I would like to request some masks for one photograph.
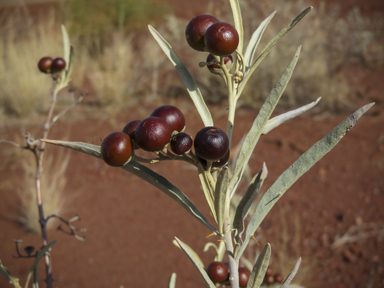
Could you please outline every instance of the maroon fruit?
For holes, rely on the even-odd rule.
[[[219,22],[211,25],[207,30],[205,34],[204,39],[206,50],[215,55],[220,56],[227,56],[233,53],[236,49],[239,43],[239,36],[235,28],[231,25],[227,23],[223,22]]]
[[[60,58],[55,58],[52,63],[51,70],[53,72],[59,72],[63,70],[66,66],[66,63],[64,59],[59,57]]]
[[[170,105],[164,105],[155,109],[150,116],[158,117],[164,120],[170,127],[172,132],[176,131],[178,132],[182,131],[185,127],[185,119],[183,114],[177,107]]]
[[[204,40],[204,36],[208,28],[213,24],[219,22],[219,20],[213,16],[205,14],[202,14],[197,16],[190,21],[187,26],[185,31],[186,39],[189,45],[194,49],[198,51],[204,51],[205,45]]]
[[[135,131],[137,127],[141,121],[142,120],[133,120],[126,124],[122,132],[123,132],[129,135],[132,140],[135,140]]]
[[[212,162],[212,168],[220,168],[227,164],[230,156],[230,150],[228,149],[226,154],[223,157],[216,161]],[[201,163],[206,170],[207,167],[207,161],[204,159],[198,156],[197,157],[197,158]]]
[[[220,66],[213,55],[211,54],[209,54],[206,61],[208,63],[213,63],[211,64],[207,64],[208,69],[213,73],[218,74],[220,74],[222,68]],[[233,61],[233,59],[231,55],[224,57],[224,63],[226,66],[228,70],[232,67]]]
[[[269,265],[266,271],[265,276],[265,277],[273,275],[272,274],[272,269]]]
[[[191,148],[193,143],[193,139],[192,138],[189,134],[185,133],[179,133],[171,137],[170,143],[170,147],[173,153],[177,155],[183,155],[189,152]]]
[[[225,263],[219,262],[213,262],[209,264],[206,271],[210,279],[215,283],[221,283],[225,281],[228,277],[228,269]]]
[[[240,267],[238,271],[239,271],[239,286],[242,287],[247,287],[247,284],[251,273],[250,272],[247,268],[243,267]]]
[[[162,150],[168,143],[171,137],[172,131],[170,127],[162,118],[156,117],[151,116],[141,121],[137,127],[135,131],[135,141],[139,147],[144,150],[153,152]]]
[[[270,276],[266,276],[264,279],[264,283],[268,285],[271,285],[275,283],[275,281],[273,275],[268,275]]]
[[[103,160],[109,165],[115,167],[121,166],[125,164],[129,160],[132,155],[132,146],[130,137],[126,133],[120,132],[113,132],[107,136],[104,140],[101,145],[101,155]]]
[[[46,73],[50,73],[51,71],[52,64],[53,60],[51,57],[44,57],[40,59],[38,63],[38,68],[41,72]]]
[[[283,276],[279,273],[275,273],[274,277],[274,281],[277,283],[281,284],[283,281]]]
[[[206,160],[216,161],[222,158],[227,152],[229,148],[229,140],[225,132],[219,128],[211,126],[213,127],[205,127],[198,132],[195,137],[194,144],[195,151],[196,155]]]

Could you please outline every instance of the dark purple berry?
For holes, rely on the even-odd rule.
[[[46,73],[50,73],[51,71],[52,64],[53,60],[51,57],[44,57],[40,59],[38,63],[38,68],[41,72]]]
[[[128,134],[121,132],[113,132],[107,136],[104,140],[101,145],[101,155],[103,160],[109,165],[115,167],[123,166],[132,156],[132,147],[131,140]]]
[[[229,148],[229,140],[225,132],[219,128],[215,127],[205,127],[199,131],[196,135],[194,142],[194,146],[196,155],[206,160],[216,161],[222,158],[227,152]]]
[[[235,28],[231,25],[227,23],[223,22],[219,22],[211,25],[207,30],[204,37],[205,45],[206,50],[211,53],[217,56],[227,56],[233,53],[236,49],[239,43],[239,36]]]
[[[222,69],[218,63],[215,58],[212,54],[209,54],[206,61],[208,63],[212,63],[213,61],[213,64],[207,64],[207,66],[210,71],[211,72],[215,74],[220,74],[220,73]],[[233,59],[231,55],[224,57],[224,63],[226,66],[228,70],[232,67],[233,61]]]
[[[170,105],[164,105],[155,109],[150,116],[158,117],[164,120],[170,127],[172,132],[177,131],[177,132],[181,132],[185,127],[185,119],[183,114],[177,107]]]
[[[202,14],[197,16],[190,21],[187,26],[185,31],[186,39],[189,45],[194,49],[198,51],[205,51],[204,48],[205,48],[204,37],[205,34],[207,29],[213,24],[219,22],[219,20],[213,16],[205,14]]]
[[[239,285],[241,288],[246,287],[251,273],[250,272],[247,268],[243,267],[240,267],[238,271],[239,273]]]
[[[171,137],[170,143],[170,147],[173,153],[177,155],[183,155],[189,152],[191,148],[193,143],[193,139],[192,138],[189,134],[185,133],[179,133]]]
[[[51,72],[59,72],[66,68],[66,63],[64,59],[59,57],[53,60],[52,65]]]
[[[228,277],[228,269],[225,263],[219,262],[213,262],[209,264],[206,271],[210,279],[215,283],[221,283],[225,281]]]
[[[151,116],[141,121],[137,127],[135,131],[135,141],[140,148],[144,150],[153,152],[162,150],[166,146],[170,140],[172,132],[170,126],[162,119],[158,117]]]

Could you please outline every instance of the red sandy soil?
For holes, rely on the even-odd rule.
[[[364,287],[368,284],[371,270],[374,270],[374,287],[384,287],[384,177],[384,131],[383,80],[384,72],[382,68],[377,74],[361,70],[363,84],[370,89],[370,95],[356,103],[356,107],[376,100],[376,105],[364,116],[336,147],[290,188],[265,219],[258,234],[261,248],[268,242],[272,245],[272,267],[286,276],[298,257],[303,257],[303,263],[296,278],[299,284],[314,288],[327,287]],[[189,245],[199,254],[207,266],[214,257],[213,249],[203,254],[203,247],[208,241],[217,243],[215,238],[205,239],[210,232],[163,193],[122,169],[109,167],[100,160],[74,151],[69,151],[70,165],[66,173],[67,183],[63,197],[68,203],[63,217],[70,218],[79,213],[82,220],[74,225],[87,228],[87,243],[83,245],[72,237],[55,230],[49,231],[49,240],[59,240],[52,250],[54,287],[144,287],[166,287],[172,271],[177,273],[177,287],[203,287],[204,283],[186,255],[172,244],[175,235]],[[257,173],[265,161],[269,174],[263,187],[264,191],[304,152],[350,114],[333,115],[317,110],[304,116],[293,120],[262,137],[250,161],[251,174]],[[23,176],[18,159],[10,154],[13,147],[2,145],[0,151],[1,162],[0,173],[0,227],[0,259],[23,284],[32,260],[12,258],[15,253],[13,239],[24,239],[24,245],[42,246],[41,237],[25,232],[8,217],[15,214],[14,205],[17,201],[15,190]],[[127,121],[145,118],[156,107],[139,107],[115,117],[94,117],[75,121],[69,119],[83,109],[77,107],[52,128],[50,138],[77,141],[100,144],[100,140],[113,131],[121,130]],[[196,172],[183,163],[169,162],[150,166],[157,172],[166,177],[184,192],[205,215],[213,222],[203,195]],[[249,129],[258,111],[240,109],[235,122],[234,144],[238,142]],[[0,126],[0,138],[12,139],[26,131],[41,136],[41,125],[30,124],[20,127],[8,125]],[[186,132],[194,135],[203,125],[194,111],[191,102],[184,101],[176,103],[186,115],[187,123]],[[361,234],[351,242],[342,244],[335,248],[330,247],[338,237],[343,235],[352,227],[359,227],[362,232],[373,232],[367,239]],[[226,107],[212,106],[215,125],[226,129]],[[363,1],[369,7],[381,7],[381,1]],[[246,257],[254,257],[255,244],[244,253]],[[367,224],[375,224],[378,228],[368,231],[362,228]],[[48,153],[56,154],[59,148],[49,146]],[[11,287],[1,276],[0,287]],[[40,264],[40,278],[44,278],[44,264]],[[22,157],[32,157],[26,150]],[[190,1],[188,5],[196,7],[195,1]],[[281,262],[286,257],[289,262]]]

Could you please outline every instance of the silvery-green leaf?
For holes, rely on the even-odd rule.
[[[291,282],[295,276],[298,270],[302,260],[301,257],[300,257],[296,263],[292,271],[288,276],[280,288],[286,288],[290,287],[290,284]]]
[[[239,2],[238,0],[229,0],[231,8],[233,15],[235,27],[239,35],[239,43],[237,49],[240,53],[242,53],[244,37],[243,26],[241,12]]]
[[[244,230],[244,221],[255,199],[258,194],[263,183],[268,173],[265,163],[263,163],[263,167],[261,171],[253,178],[244,196],[240,201],[236,209],[235,215],[233,223],[233,228],[237,229],[236,236],[237,238],[241,239],[241,236]]]
[[[223,167],[220,173],[216,184],[215,195],[215,209],[217,217],[216,217],[220,234],[221,235],[223,235],[223,229],[225,213],[225,207],[230,204],[229,203],[230,200],[229,195],[229,191],[228,187],[229,181],[229,170],[227,166]]]
[[[267,214],[275,204],[288,189],[306,172],[318,161],[334,147],[356,123],[360,117],[375,104],[371,103],[362,107],[349,116],[329,133],[298,158],[290,167],[283,172],[267,191],[262,198],[259,203],[254,214],[251,219],[246,230],[246,236],[237,256],[240,257],[244,251],[251,237],[255,232]]]
[[[216,287],[209,277],[204,268],[195,257],[195,255],[190,251],[189,247],[185,245],[182,241],[175,237],[176,241],[177,241],[181,248],[187,255],[198,271],[204,280],[207,286],[207,287],[212,288],[216,288]]]
[[[271,251],[271,244],[267,243],[258,257],[256,262],[252,270],[247,286],[247,288],[259,288],[263,281],[270,261]]]
[[[201,167],[198,167],[198,173],[199,177],[202,187],[204,195],[206,199],[207,203],[214,218],[216,223],[217,223],[216,213],[215,208],[215,206],[211,190],[210,191],[209,184],[205,181],[207,181],[205,173],[210,173],[201,169]]]
[[[279,34],[274,37],[266,46],[262,51],[253,64],[251,68],[245,76],[241,83],[240,84],[238,90],[238,95],[241,95],[243,89],[253,73],[261,62],[266,56],[277,42],[289,31],[307,14],[313,9],[313,7],[309,7],[302,12],[293,20],[279,32]]]
[[[249,70],[252,65],[253,59],[258,45],[267,26],[275,14],[276,12],[275,10],[270,16],[263,21],[255,31],[252,36],[248,45],[246,51],[244,55],[245,67],[246,65],[245,74]]]
[[[42,248],[41,251],[38,252],[32,265],[29,271],[26,282],[25,287],[26,288],[28,288],[29,281],[33,274],[37,265],[40,260],[45,254],[57,241],[58,240],[54,240]]]
[[[263,129],[263,130],[262,134],[266,134],[283,123],[300,115],[304,113],[314,107],[320,101],[321,97],[320,96],[317,100],[311,103],[294,110],[285,113],[281,115],[275,117],[269,120]]]
[[[211,225],[204,215],[196,207],[185,194],[165,178],[152,170],[134,161],[130,161],[121,168],[139,177],[149,183],[163,192],[175,201],[209,229],[213,232],[218,233],[217,229]],[[65,147],[99,158],[101,158],[100,150],[100,146],[80,142],[76,142],[53,140],[44,139],[40,141],[52,144]]]
[[[297,49],[294,57],[291,61],[278,80],[276,84],[268,96],[260,110],[259,113],[253,123],[251,128],[243,142],[240,152],[237,159],[235,169],[232,177],[230,181],[230,187],[233,192],[236,188],[243,174],[244,170],[257,143],[262,132],[286,87],[290,79],[294,69],[299,57],[301,46]]]
[[[64,53],[63,57],[65,61],[66,65],[66,66],[61,76],[61,81],[57,87],[56,86],[57,91],[67,86],[70,80],[70,76],[72,72],[73,66],[73,58],[74,50],[72,46],[71,45],[69,37],[66,29],[64,25],[61,26],[62,31],[63,41],[63,53]]]
[[[14,286],[16,288],[21,288],[20,284],[19,283],[19,279],[13,276],[6,266],[4,266],[0,259],[0,273],[6,278],[8,282]]]
[[[194,80],[192,76],[184,64],[181,60],[168,42],[150,25],[148,25],[149,30],[164,52],[169,59],[175,67],[180,75],[186,87],[191,98],[194,103],[201,118],[205,126],[213,126],[213,122],[211,114],[203,98],[201,93]]]
[[[176,286],[175,287],[176,279],[176,273],[172,273],[171,277],[170,278],[168,288],[175,288]]]
[[[193,254],[196,260],[197,261],[198,261],[200,265],[204,268],[204,266],[203,262],[196,252],[188,245],[184,243],[184,245],[190,252],[191,253]],[[173,240],[172,243],[177,247],[181,249],[181,247],[178,242],[179,241]]]

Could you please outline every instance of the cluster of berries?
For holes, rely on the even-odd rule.
[[[239,35],[235,28],[230,23],[221,22],[215,17],[211,15],[204,14],[194,17],[188,24],[185,33],[188,44],[194,49],[198,51],[206,51],[210,53],[207,58],[206,62],[211,64],[206,65],[212,73],[219,73],[219,69],[221,69],[213,55],[224,57],[224,63],[229,70],[233,63],[233,59],[231,55],[237,48],[239,43]]]
[[[272,268],[269,266],[267,269],[264,279],[263,283],[267,285],[272,285],[276,283],[280,284],[283,282],[283,278],[281,274],[277,272],[273,274]]]
[[[177,107],[170,105],[164,105],[157,108],[151,113],[149,117],[142,120],[133,120],[126,124],[122,132],[114,132],[108,135],[101,144],[101,155],[103,159],[108,165],[117,167],[122,166],[130,160],[133,154],[135,149],[142,149],[146,151],[153,152],[161,151],[169,144],[171,151],[176,155],[181,156],[190,152],[193,143],[196,155],[203,166],[207,166],[207,161],[213,161],[212,167],[220,167],[227,163],[229,158],[229,141],[225,132],[216,127],[204,127],[196,134],[194,142],[190,135],[183,132],[185,128],[185,118],[183,114]]]
[[[223,284],[228,283],[229,279],[230,271],[229,265],[228,263],[220,262],[213,262],[211,263],[210,263],[206,270],[207,273],[209,277],[215,284],[220,283],[218,284]],[[250,272],[247,268],[243,267],[239,267],[239,286],[242,287],[247,287],[247,284],[251,273]]]
[[[41,72],[46,73],[51,73],[51,74],[59,72],[65,69],[66,65],[66,63],[64,59],[59,57],[54,59],[50,57],[47,56],[40,59],[38,63],[38,68]]]

